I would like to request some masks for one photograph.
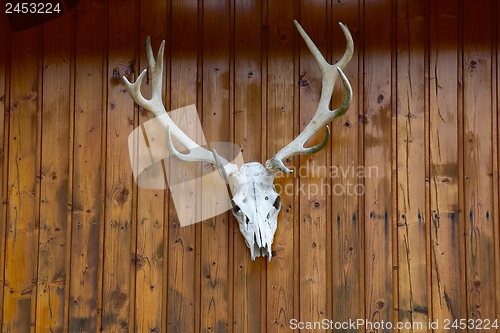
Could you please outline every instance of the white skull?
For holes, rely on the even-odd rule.
[[[233,172],[228,175],[228,181],[232,190],[233,196],[232,202],[233,206],[232,212],[238,222],[240,230],[245,239],[247,245],[250,249],[252,260],[259,256],[267,256],[270,262],[272,255],[271,247],[277,226],[277,218],[281,207],[280,198],[273,184],[276,172],[272,172],[259,163],[254,162],[242,165],[238,171]]]

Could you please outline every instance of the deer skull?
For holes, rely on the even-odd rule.
[[[352,97],[352,91],[348,80],[341,70],[351,59],[354,49],[352,37],[346,26],[340,23],[347,42],[346,52],[336,64],[331,65],[325,60],[320,52],[298,22],[294,21],[297,28],[319,65],[322,75],[322,88],[321,95],[316,112],[311,121],[297,137],[266,162],[265,166],[256,162],[246,163],[239,168],[218,155],[215,150],[210,151],[201,147],[179,129],[175,123],[168,117],[161,98],[162,84],[164,41],[162,42],[156,61],[153,56],[149,36],[147,40],[147,54],[152,85],[152,96],[149,100],[144,98],[140,91],[140,87],[146,73],[145,69],[133,84],[123,77],[127,90],[137,104],[151,112],[156,116],[162,115],[161,122],[167,133],[167,148],[172,156],[182,161],[191,162],[209,162],[218,168],[221,175],[228,183],[233,194],[232,205],[232,212],[238,222],[240,230],[245,239],[247,245],[250,249],[252,260],[259,256],[267,256],[270,262],[272,255],[271,247],[277,226],[277,218],[281,207],[280,196],[277,192],[273,183],[277,172],[292,173],[281,161],[295,155],[313,154],[324,148],[329,140],[330,132],[327,125],[331,120],[344,114],[349,108]],[[339,74],[344,85],[345,91],[343,103],[338,109],[330,110],[329,105],[335,82]],[[317,131],[326,126],[326,133],[324,138],[318,145],[308,148],[303,146]],[[189,150],[189,154],[182,154],[175,149],[172,142],[172,136],[180,142]]]

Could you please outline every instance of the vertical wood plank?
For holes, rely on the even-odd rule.
[[[0,211],[0,278],[2,282],[5,281],[5,256],[6,234],[6,221],[8,186],[8,156],[9,134],[9,109],[10,71],[10,37],[11,33],[8,20],[6,15],[0,15],[0,30],[6,33],[0,34],[0,49],[4,50],[0,52],[0,81],[0,146],[0,189],[2,197],[2,207]],[[4,292],[5,288],[0,288],[0,327],[3,327],[4,301]]]
[[[466,263],[467,313],[468,318],[495,321],[495,278],[493,210],[493,152],[492,147],[493,139],[492,126],[493,116],[492,101],[492,74],[494,70],[492,60],[493,22],[491,13],[494,8],[494,1],[483,1],[480,6],[470,1],[465,1],[463,9],[464,17],[463,38],[464,44],[463,55],[463,87],[464,133],[463,137],[464,145],[464,189],[466,240]]]
[[[392,257],[392,206],[391,187],[392,175],[391,169],[392,153],[392,116],[392,83],[391,42],[392,34],[390,26],[392,10],[391,1],[378,1],[364,0],[364,51],[371,56],[365,56],[364,63],[364,103],[365,107],[364,122],[364,166],[367,172],[374,172],[378,174],[366,179],[365,210],[365,265],[366,319],[371,322],[393,322],[392,313],[394,305],[392,301],[392,272],[393,268]],[[365,329],[370,330],[369,326]]]
[[[199,294],[201,279],[199,272],[196,268],[199,264],[201,249],[199,245],[201,240],[197,238],[197,228],[201,229],[200,223],[193,225],[181,227],[179,223],[173,201],[170,200],[168,216],[168,286],[167,327],[169,332],[194,332],[199,331],[200,319],[198,310],[200,306]],[[169,109],[172,110],[196,103],[200,113],[200,105],[197,101],[197,80],[203,80],[198,70],[198,43],[200,30],[198,24],[198,13],[197,0],[185,1],[174,0],[172,6],[170,44],[171,50],[170,91]]]
[[[72,153],[72,134],[73,127],[71,113],[73,109],[72,100],[72,58],[74,45],[73,24],[73,16],[69,14],[63,16],[44,25],[43,66],[42,130],[41,141],[41,169],[38,176],[40,180],[40,220],[37,289],[36,330],[46,330],[62,332],[68,329],[66,320],[67,290],[69,275],[69,263],[66,259],[70,247],[71,213],[67,210],[71,195],[71,164],[69,158]]]
[[[268,2],[266,1],[262,3],[261,12],[261,75],[261,121],[262,141],[260,146],[261,148],[261,152],[260,156],[262,161],[267,160],[268,154],[267,146],[268,132],[267,116],[268,108],[268,101],[267,97],[268,85],[268,48],[269,26],[267,25],[268,21]],[[260,290],[262,306],[266,308],[266,315],[261,314],[260,319],[260,331],[264,333],[268,332],[268,317],[267,310],[269,306],[268,303],[269,298],[267,285],[268,277],[268,268],[266,262],[261,262],[261,288]],[[272,252],[273,256],[277,252]],[[279,222],[279,215],[278,217],[278,224]]]
[[[427,274],[427,262],[426,250],[428,246],[427,233],[427,222],[424,217],[426,208],[426,168],[421,165],[426,159],[426,116],[425,103],[426,99],[425,82],[425,46],[426,36],[425,1],[415,2],[398,2],[397,11],[397,161],[397,191],[398,251],[399,297],[399,321],[410,324],[417,323],[423,325],[421,329],[426,331],[428,319]],[[414,331],[418,331],[418,327],[414,327]]]
[[[430,98],[429,120],[430,142],[430,181],[431,201],[430,205],[431,251],[432,321],[439,320],[442,324],[444,319],[455,319],[466,318],[464,289],[462,277],[464,273],[463,232],[463,214],[460,214],[460,190],[461,174],[459,148],[461,107],[458,103],[458,90],[460,86],[460,65],[457,55],[462,51],[459,42],[459,25],[458,21],[459,3],[455,2],[431,2],[430,21],[430,84],[429,88]]]
[[[106,89],[102,79],[106,77],[105,64],[107,37],[106,27],[107,5],[81,1],[77,6],[75,58],[74,134],[73,155],[73,193],[71,209],[72,217],[71,265],[69,327],[69,332],[97,332],[101,325],[103,245],[104,239],[104,213],[101,187],[104,180],[103,142],[101,140],[105,131],[105,103],[104,96]]]
[[[354,55],[344,71],[349,80],[353,90],[353,98],[350,108],[341,120],[332,122],[332,141],[331,165],[329,175],[332,179],[331,203],[332,211],[330,225],[332,237],[331,244],[331,257],[332,275],[329,295],[332,303],[332,311],[327,318],[340,322],[347,322],[351,319],[364,318],[364,298],[362,284],[363,269],[362,258],[363,251],[360,203],[365,190],[365,180],[370,178],[368,174],[357,174],[364,169],[360,157],[362,146],[360,140],[360,127],[363,123],[359,120],[362,113],[363,92],[362,77],[358,73],[358,68],[362,66],[360,54],[363,54],[360,32],[359,2],[353,3],[332,1],[332,8],[331,30],[332,38],[332,48],[331,63],[336,62],[341,58],[345,50],[346,40],[338,25],[339,21],[347,25],[354,40]],[[337,88],[342,85],[338,82],[332,99],[333,107],[340,105],[343,95],[343,89]],[[349,195],[345,190],[350,189]],[[347,172],[345,177],[342,171]]]
[[[103,320],[102,324],[104,332],[125,331],[134,328],[133,305],[134,289],[132,255],[136,244],[134,228],[132,190],[133,184],[127,143],[127,139],[134,126],[134,104],[129,95],[125,93],[125,89],[121,79],[124,74],[129,77],[134,68],[134,47],[137,35],[136,6],[136,1],[129,0],[118,2],[109,3],[109,23],[107,101],[106,174],[106,195],[104,257],[103,304]]]
[[[202,109],[204,133],[208,142],[212,141],[229,142],[231,130],[229,109],[230,61],[230,33],[229,35],[231,6],[230,2],[222,2],[215,0],[203,1],[202,51],[203,59]],[[229,325],[229,310],[228,281],[229,268],[228,255],[228,214],[227,212],[204,221],[202,225],[201,281],[201,332],[225,332],[232,331],[232,325]],[[206,183],[202,181],[202,186],[211,186]],[[223,194],[213,193],[215,197]],[[211,209],[211,207],[203,207],[203,209]]]
[[[283,3],[269,2],[267,11],[268,19],[266,27],[267,31],[267,89],[266,93],[267,103],[267,115],[266,119],[267,127],[267,158],[270,158],[294,138],[296,126],[294,120],[295,103],[294,96],[297,91],[295,84],[295,67],[294,48],[296,32],[293,23],[295,6],[292,1]],[[290,320],[298,317],[299,307],[298,301],[299,297],[296,290],[298,275],[297,257],[298,249],[294,238],[297,231],[299,222],[297,217],[299,212],[298,203],[294,195],[297,186],[296,173],[288,176],[281,173],[276,175],[275,184],[276,188],[281,197],[281,209],[278,219],[278,225],[273,244],[273,260],[268,264],[267,281],[267,332],[288,332]],[[289,166],[297,159],[290,159],[284,162]]]
[[[295,175],[299,180],[299,189],[296,193],[299,197],[299,222],[300,254],[299,258],[300,300],[300,321],[319,322],[326,318],[326,234],[327,227],[326,202],[330,194],[331,184],[327,177],[327,151],[331,148],[327,145],[325,149],[313,155],[304,155],[299,157],[300,163]],[[300,132],[304,129],[310,121],[316,111],[321,92],[322,78],[318,65],[307,46],[300,37],[299,50],[300,61],[299,66],[300,88],[298,97],[300,113]],[[326,41],[327,7],[325,1],[319,0],[317,1],[300,1],[300,23],[309,36],[325,57],[326,54]],[[311,138],[306,145],[311,146],[319,143],[323,139],[324,129]],[[341,121],[337,118],[334,122]]]
[[[12,34],[11,52],[11,69],[9,117],[9,140],[7,221],[5,263],[4,302],[4,332],[29,332],[35,329],[31,325],[35,318],[36,280],[39,218],[38,211],[39,185],[38,178],[39,156],[37,152],[39,143],[40,123],[39,117],[40,87],[38,66],[41,56],[40,51],[41,31],[38,27]]]
[[[244,162],[257,161],[262,163],[263,155],[262,148],[265,137],[256,134],[262,132],[262,65],[261,61],[262,9],[261,2],[238,0],[235,3],[235,58],[234,62],[235,78],[234,117],[235,141],[242,149]],[[251,260],[250,252],[240,231],[236,219],[232,219],[232,231],[234,239],[234,288],[233,292],[234,302],[234,317],[233,324],[235,332],[261,332],[261,319],[264,313],[261,309],[265,308],[265,299],[261,299],[261,276],[266,272],[261,270],[262,264],[268,257]]]
[[[165,222],[164,213],[165,191],[156,189],[155,190],[145,189],[137,186],[137,244],[135,253],[133,254],[136,273],[136,294],[134,311],[136,318],[135,332],[158,332],[162,331],[163,311],[162,305],[163,295],[163,282],[164,248],[164,234]],[[164,27],[166,20],[166,2],[141,2],[140,13],[140,55],[139,72],[148,66],[146,51],[144,46],[147,36],[151,37],[153,51],[156,57],[159,45],[166,37],[166,31]],[[143,123],[153,116],[145,110],[140,109],[139,124]],[[152,80],[148,80],[143,85],[142,93],[149,97],[151,93],[151,85],[147,84]],[[164,75],[166,70],[164,65]],[[163,77],[162,82],[166,82]]]

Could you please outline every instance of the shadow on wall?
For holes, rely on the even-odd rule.
[[[18,2],[20,1],[5,2],[5,12],[9,19],[12,31],[17,32],[31,28],[40,25],[57,18],[65,14],[76,6],[79,0],[60,0],[58,1],[30,2]]]

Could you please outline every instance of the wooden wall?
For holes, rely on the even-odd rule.
[[[0,319],[2,332],[291,332],[290,320],[343,322],[362,318],[375,322],[427,323],[439,320],[439,332],[447,319],[500,319],[499,159],[499,7],[495,0],[391,0],[287,1],[219,0],[122,1],[80,0],[76,9],[41,26],[12,34],[6,15],[0,13],[0,123],[1,168],[0,255]],[[349,113],[331,124],[333,135],[328,148],[315,155],[293,158],[288,164],[308,170],[343,170],[347,175],[293,175],[276,179],[280,187],[293,186],[293,193],[282,193],[282,209],[273,246],[275,254],[270,263],[260,257],[254,263],[230,212],[188,227],[179,227],[169,192],[137,188],[133,180],[127,146],[128,133],[151,117],[136,107],[121,83],[122,74],[133,80],[146,65],[144,39],[150,34],[154,50],[166,39],[164,100],[167,111],[196,102],[207,141],[231,141],[242,147],[245,161],[264,161],[298,134],[313,115],[321,87],[319,70],[291,20],[297,18],[329,60],[338,60],[346,45],[337,21],[345,22],[353,34],[356,52],[346,71],[355,95]],[[363,190],[363,195],[340,194],[347,181]],[[338,83],[332,104],[340,104],[342,92]],[[358,166],[377,173],[358,175]],[[376,331],[364,326],[359,332]]]

